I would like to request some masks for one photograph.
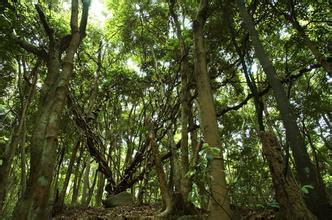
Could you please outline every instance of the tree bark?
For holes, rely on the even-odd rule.
[[[319,219],[326,219],[327,216],[332,217],[332,213],[324,187],[320,179],[321,177],[317,172],[312,163],[308,154],[303,137],[301,135],[300,130],[296,122],[296,119],[291,109],[284,89],[280,81],[277,77],[277,73],[260,40],[257,30],[256,30],[252,20],[247,11],[243,0],[237,0],[241,16],[252,40],[256,56],[262,66],[272,90],[277,103],[277,106],[280,112],[283,123],[286,130],[286,138],[290,145],[295,161],[295,167],[297,172],[297,176],[302,186],[309,185],[315,187],[306,195],[305,200],[308,207]]]
[[[271,132],[260,132],[260,138],[262,143],[263,149],[263,153],[267,159],[271,174],[276,194],[277,200],[280,206],[280,215],[282,219],[290,220],[297,219],[310,220],[316,218],[306,206],[304,201],[302,197],[300,189],[293,177],[292,173],[289,169],[285,177],[284,172],[284,168],[285,169],[281,146],[279,145],[276,137]]]
[[[193,22],[193,28],[195,52],[195,72],[198,95],[199,110],[201,121],[201,127],[205,141],[208,145],[209,173],[211,177],[210,186],[210,195],[208,219],[231,219],[231,213],[226,183],[224,163],[222,153],[222,149],[219,138],[219,130],[218,130],[216,114],[213,97],[211,89],[209,76],[207,68],[206,52],[204,42],[204,31],[203,29],[207,18],[208,2],[207,0],[201,0],[199,6],[195,20]],[[211,148],[216,148],[220,150],[218,155],[212,153]]]

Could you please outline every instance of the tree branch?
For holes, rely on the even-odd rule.
[[[201,0],[200,3],[197,13],[196,18],[195,20],[201,23],[202,26],[205,23],[208,16],[208,0]]]
[[[47,56],[47,52],[45,50],[41,49],[38,47],[32,44],[31,44],[24,40],[15,36],[13,38],[16,43],[17,44],[22,48],[28,52],[32,53],[36,55],[42,59],[45,60]]]
[[[71,9],[71,18],[70,22],[71,32],[74,33],[79,31],[78,26],[78,0],[72,0]]]
[[[234,106],[228,107],[223,108],[220,112],[217,113],[217,117],[219,117],[228,112],[233,110],[237,110],[239,109],[248,103],[248,101],[255,96],[251,93],[247,95],[247,96],[242,102]],[[319,64],[313,64],[308,67],[301,69],[298,74],[293,75],[281,81],[282,83],[286,83],[296,79],[300,77],[305,73],[310,71],[314,69],[320,68],[323,65]],[[268,93],[271,87],[268,85],[267,87],[260,92],[258,94],[259,97],[264,95]]]
[[[35,7],[39,16],[41,22],[44,28],[46,33],[48,36],[51,43],[55,42],[54,41],[54,31],[50,26],[48,23],[47,19],[39,4],[36,4]]]
[[[87,24],[89,8],[90,6],[91,0],[82,0],[83,5],[83,9],[81,19],[80,26],[79,30],[81,35],[81,39],[83,39],[84,38]]]

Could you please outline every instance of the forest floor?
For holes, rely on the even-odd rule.
[[[67,220],[71,219],[88,220],[110,219],[111,220],[156,220],[162,219],[155,216],[158,211],[158,208],[154,206],[148,205],[144,205],[142,206],[120,206],[112,208],[107,208],[85,207],[67,208],[64,212],[60,213],[53,218],[53,220]],[[232,211],[235,216],[234,220],[235,219],[244,220],[270,220],[275,219],[275,211],[271,210],[260,210],[244,209],[240,208]],[[190,216],[174,217],[169,219],[194,220],[206,219],[206,215],[202,215],[200,216]]]

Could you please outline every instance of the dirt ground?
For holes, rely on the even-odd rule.
[[[158,211],[157,207],[146,205],[142,206],[122,206],[111,208],[105,208],[85,207],[67,208],[64,212],[59,214],[52,219],[55,220],[67,220],[71,219],[84,220],[99,220],[103,219],[116,220],[158,220],[162,218],[156,217]],[[259,210],[241,209],[233,210],[234,218],[236,220],[270,220],[275,219],[275,212],[272,210]],[[206,219],[206,214],[201,216],[190,216],[174,217],[170,219],[189,220],[202,220]]]

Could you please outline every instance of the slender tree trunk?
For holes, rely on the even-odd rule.
[[[24,131],[22,140],[20,146],[21,170],[21,189],[20,196],[21,198],[24,194],[26,189],[26,184],[27,180],[26,175],[27,177],[26,164],[26,154],[25,150],[26,136],[26,121],[24,121]]]
[[[146,195],[148,187],[148,180],[149,180],[147,176],[147,175],[144,174],[143,180],[141,182],[138,195],[137,198],[138,203],[139,205],[143,205],[146,201],[147,203]]]
[[[173,201],[171,193],[168,187],[167,182],[166,175],[164,169],[163,169],[157,144],[155,138],[155,134],[154,127],[152,123],[153,122],[147,122],[149,123],[148,128],[149,126],[149,139],[150,145],[155,163],[155,167],[159,182],[159,184],[162,196],[165,205],[165,209],[161,214],[160,212],[160,216],[167,216],[173,213]]]
[[[51,192],[53,191],[52,195],[51,193],[50,196],[50,202],[52,202],[52,205],[56,204],[57,199],[58,201],[59,193],[59,183],[62,181],[63,177],[62,173],[60,173],[60,169],[62,165],[65,154],[65,147],[63,143],[60,151],[59,149],[57,154],[58,160],[58,162],[54,170],[54,176],[53,178],[54,180],[51,185]],[[56,209],[52,208],[52,217],[54,215],[53,211]]]
[[[5,201],[6,196],[6,192],[8,185],[9,175],[10,177],[12,163],[18,146],[21,142],[23,148],[24,144],[22,140],[24,135],[25,135],[24,126],[26,118],[27,111],[30,104],[34,96],[35,92],[36,83],[38,78],[37,73],[40,64],[39,60],[38,62],[31,72],[32,78],[32,84],[30,88],[27,96],[25,100],[23,101],[17,124],[14,128],[11,135],[10,142],[6,145],[4,153],[0,155],[0,159],[2,162],[0,166],[0,218],[2,211],[2,207]]]
[[[102,205],[102,199],[104,190],[105,182],[105,178],[103,173],[99,172],[98,174],[97,191],[95,199],[96,200],[95,205],[96,207],[97,205],[97,207]]]
[[[205,141],[208,145],[209,172],[211,177],[210,186],[210,191],[209,212],[208,219],[214,220],[215,219],[225,219],[223,220],[231,219],[231,213],[225,174],[224,162],[222,154],[222,149],[219,138],[219,132],[217,124],[217,120],[213,97],[210,85],[210,81],[207,68],[206,52],[204,42],[204,33],[203,29],[207,18],[208,2],[207,0],[201,0],[199,6],[195,20],[193,22],[194,43],[195,49],[195,71],[198,94],[199,111],[201,120],[201,127]],[[212,153],[211,148],[216,148],[221,151],[218,155]]]
[[[174,24],[178,40],[179,40],[181,61],[180,63],[181,81],[181,188],[181,192],[183,199],[183,201],[187,202],[188,195],[191,190],[192,184],[187,174],[189,170],[189,164],[188,135],[189,113],[190,109],[189,100],[189,95],[190,95],[188,86],[189,64],[188,54],[184,39],[182,35],[182,31],[176,12],[175,13],[176,2],[175,0],[171,0],[169,4],[170,11]]]
[[[321,178],[319,174],[317,174],[308,154],[303,137],[302,137],[294,115],[291,109],[283,87],[280,81],[277,77],[276,71],[264,48],[259,38],[258,32],[256,30],[252,20],[247,11],[243,0],[237,0],[240,11],[240,14],[245,24],[253,43],[255,49],[255,53],[260,62],[267,77],[269,83],[273,91],[282,120],[286,130],[286,137],[291,147],[295,161],[295,167],[297,172],[297,176],[302,186],[309,185],[313,186],[313,189],[309,191],[305,198],[307,204],[310,210],[320,219],[324,219],[328,216],[332,217],[332,212],[324,187],[319,179]]]
[[[88,156],[85,159],[85,163],[86,163],[84,175],[83,180],[83,186],[82,193],[81,204],[84,205],[86,204],[90,182],[89,180],[90,178],[90,155],[86,155]]]
[[[54,208],[59,212],[63,209],[65,196],[69,183],[70,178],[73,171],[74,165],[76,159],[76,155],[78,150],[80,146],[80,141],[77,141],[77,142],[73,148],[69,163],[65,179],[63,185],[63,187],[59,195],[58,200],[57,200]]]
[[[90,203],[92,198],[95,186],[97,181],[98,172],[96,169],[94,176],[91,187],[89,188],[86,199],[84,202],[85,207],[86,206],[89,206]]]
[[[170,160],[172,172],[172,175],[169,177],[172,178],[173,183],[171,187],[175,186],[174,187],[175,192],[179,192],[180,190],[181,185],[180,182],[181,177],[180,174],[179,158],[175,143],[173,138],[173,132],[169,131],[168,134],[169,144],[170,150],[172,153],[171,159]]]
[[[77,159],[74,175],[75,177],[74,179],[73,190],[71,204],[73,206],[77,205],[77,203],[79,192],[81,180],[82,177],[84,172],[84,168],[83,166],[81,173],[80,170],[80,166],[84,151],[84,148],[81,148],[80,154],[78,158]]]

